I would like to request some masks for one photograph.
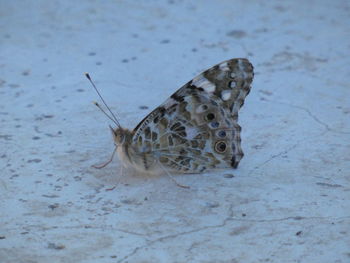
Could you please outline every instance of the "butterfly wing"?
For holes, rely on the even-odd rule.
[[[238,118],[238,112],[250,90],[253,77],[253,67],[247,59],[232,59],[221,63],[205,71],[183,86],[161,105],[149,114],[133,131],[132,146],[142,157],[145,170],[157,162],[168,169],[180,172],[201,172],[209,168],[223,168],[232,167],[236,168],[243,155],[240,143],[240,133],[241,129],[237,122]]]

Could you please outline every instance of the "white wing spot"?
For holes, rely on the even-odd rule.
[[[163,107],[164,106],[166,108],[170,108],[172,106],[177,103],[174,99],[170,98],[164,103]]]
[[[231,91],[229,90],[226,90],[222,91],[221,97],[223,101],[224,100],[225,101],[230,99],[231,95]]]
[[[216,86],[210,82],[209,81],[202,87],[205,91],[210,92],[214,92],[216,88]]]
[[[225,71],[229,71],[228,63],[226,62],[219,64],[219,66],[220,70]]]
[[[238,66],[241,72],[242,71],[244,70],[243,63],[243,62],[240,58],[238,61]]]
[[[187,140],[191,140],[198,134],[198,130],[196,128],[192,127],[186,127],[186,136],[187,134],[186,138]]]
[[[213,83],[212,83],[206,78],[201,75],[193,79],[192,84],[198,87],[204,88],[203,89],[207,92],[214,92],[216,87]]]

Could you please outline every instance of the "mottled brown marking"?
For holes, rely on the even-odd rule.
[[[169,146],[173,146],[174,144],[173,139],[171,135],[169,135],[168,138],[168,142]]]
[[[156,141],[158,137],[158,134],[156,132],[152,132],[152,136],[150,137],[152,137],[152,141]]]
[[[199,145],[198,141],[194,140],[192,140],[191,143],[191,147],[196,148],[199,146]]]
[[[160,155],[159,160],[161,163],[167,163],[169,161],[167,157],[161,156]]]
[[[147,139],[151,139],[151,132],[150,127],[146,127],[144,131],[145,137]]]
[[[159,123],[162,127],[162,129],[164,129],[168,128],[168,120],[166,118],[162,118]]]

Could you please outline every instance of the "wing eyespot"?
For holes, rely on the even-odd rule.
[[[205,115],[205,120],[207,121],[211,121],[215,119],[215,114],[213,113],[207,113],[209,114]]]
[[[213,128],[218,128],[220,124],[218,123],[220,122],[214,121],[210,123],[210,126]]]
[[[220,130],[217,132],[217,136],[221,138],[225,138],[227,134],[226,135],[226,131],[222,130]]]
[[[226,151],[227,147],[226,142],[222,141],[218,141],[217,143],[216,141],[215,147],[215,151],[219,153],[224,153]]]

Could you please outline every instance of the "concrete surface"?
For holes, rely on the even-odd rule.
[[[350,1],[224,1],[53,1],[4,1],[0,1],[0,140],[0,262],[274,262],[350,262],[350,81],[350,22]],[[113,149],[107,118],[90,103],[98,98],[82,73],[89,72],[124,126],[132,128],[150,111],[201,70],[231,57],[248,57],[254,65],[256,73],[253,88],[240,115],[245,156],[237,170],[177,176],[179,182],[191,186],[190,190],[177,187],[167,176],[147,177],[127,172],[120,173],[120,163],[116,160],[103,170],[92,169],[90,165],[107,161]],[[225,178],[224,173],[232,173],[235,177]]]

